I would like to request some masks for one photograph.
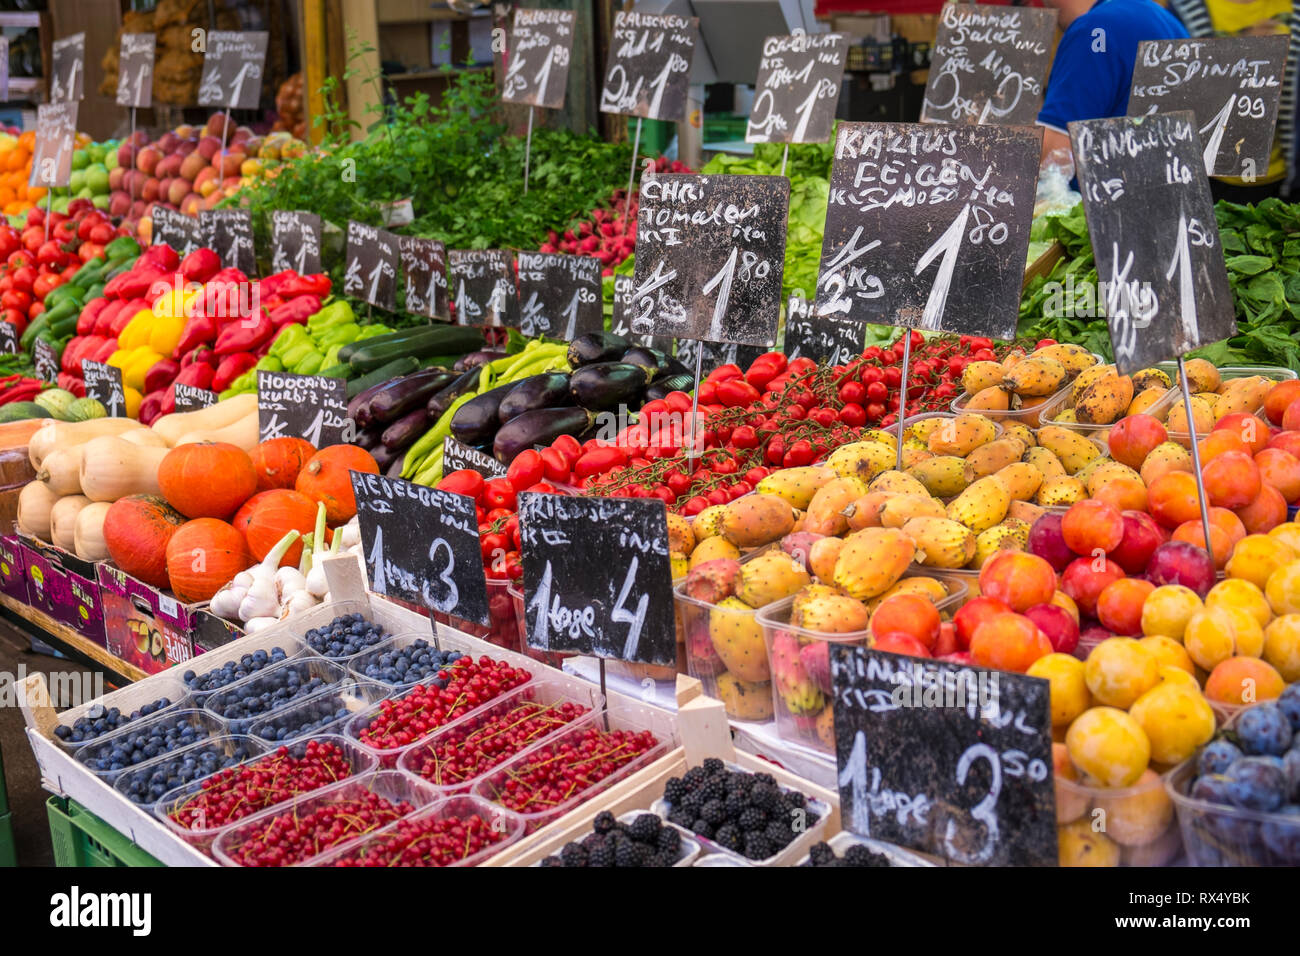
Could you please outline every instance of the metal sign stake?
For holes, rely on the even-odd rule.
[[[639,150],[639,144],[642,132],[643,119],[638,116],[634,140],[626,199],[629,211],[634,183],[637,164],[637,157]]]
[[[786,175],[786,171],[789,152],[789,143],[787,142],[783,148],[783,153],[780,173],[781,177]]]
[[[138,146],[134,138],[134,134],[136,130],[136,109],[133,105],[130,109],[130,137],[131,147],[132,169],[136,167],[136,155]],[[135,200],[134,177],[132,177],[130,197],[133,205]]]
[[[902,371],[899,399],[897,431],[896,469],[902,471],[903,465],[904,421],[906,417],[906,409],[909,373],[910,369],[911,337],[911,328],[903,328],[904,345]]]
[[[529,184],[531,147],[531,141],[534,118],[534,106],[529,106],[528,116],[524,170],[524,181],[523,194],[527,196]]]
[[[694,386],[692,394],[692,404],[689,435],[690,439],[690,445],[688,455],[688,459],[698,458],[702,456],[703,449],[696,450],[696,440],[698,409],[698,395],[701,383],[703,346],[703,341],[698,341],[697,346],[697,352],[694,375]]]
[[[1178,355],[1178,370],[1187,420],[1193,466],[1198,492],[1199,505],[1201,510],[1206,551],[1213,557],[1213,549],[1211,543],[1210,521],[1203,479],[1191,402],[1191,398],[1185,366],[1184,356]]]

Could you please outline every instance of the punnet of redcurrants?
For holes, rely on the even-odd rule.
[[[325,626],[308,630],[302,639],[314,650],[324,657],[337,659],[350,657],[362,652],[386,639],[390,636],[382,626],[369,621],[357,612],[338,616]]]
[[[445,687],[417,685],[401,697],[382,701],[373,717],[359,736],[360,742],[379,750],[395,750],[417,742],[456,718],[527,682],[532,677],[529,672],[486,656],[475,659],[465,655],[446,670],[447,683]]]
[[[199,693],[215,691],[273,664],[279,663],[287,658],[287,653],[281,648],[277,646],[268,651],[258,650],[241,656],[238,660],[227,661],[220,667],[204,673],[197,673],[192,669],[186,670],[181,678],[192,692]]]
[[[362,797],[330,801],[304,814],[294,810],[277,815],[246,834],[230,853],[231,859],[242,866],[255,867],[281,867],[303,862],[345,842],[374,831],[412,812],[414,807],[406,801],[394,803],[374,792],[368,792]]]
[[[540,865],[546,867],[636,868],[673,867],[680,858],[682,846],[680,834],[674,827],[663,825],[659,817],[652,813],[640,814],[629,823],[621,823],[608,811],[603,811],[593,820],[593,832],[581,840],[567,843],[559,853],[543,859]]]
[[[765,860],[781,851],[818,820],[818,814],[809,804],[805,795],[795,790],[781,788],[771,774],[728,770],[721,759],[708,758],[700,766],[692,768],[682,777],[671,777],[665,785],[664,798],[669,806],[668,820],[751,860]]]
[[[886,855],[878,853],[862,845],[853,845],[847,848],[842,856],[836,854],[833,848],[825,842],[820,842],[811,847],[809,860],[801,865],[808,867],[889,867],[894,864]]]
[[[342,748],[331,741],[309,741],[293,748],[283,747],[252,762],[220,771],[204,780],[199,790],[166,807],[169,818],[187,830],[208,830],[223,826],[267,808],[351,776],[352,767]]]
[[[208,776],[222,769],[234,766],[248,759],[251,753],[246,743],[236,742],[227,749],[216,743],[197,747],[125,775],[117,781],[116,788],[134,804],[149,804],[156,802],[170,791]]]
[[[426,639],[418,639],[408,646],[378,651],[353,665],[355,670],[367,678],[390,685],[404,685],[422,682],[431,685],[441,682],[445,686],[446,678],[439,673],[464,656],[460,651],[443,651],[433,648]]]
[[[132,721],[160,712],[173,704],[170,698],[163,697],[144,705],[128,714],[123,714],[118,707],[107,708],[101,703],[91,706],[86,714],[76,719],[72,725],[61,724],[55,728],[54,733],[59,740],[69,744],[75,744],[90,741],[120,728]]]
[[[494,767],[590,712],[589,708],[571,701],[552,704],[525,701],[509,705],[505,704],[480,716],[467,718],[464,725],[448,729],[408,758],[409,768],[436,786],[445,787],[471,782]]]
[[[444,817],[431,816],[403,819],[388,830],[330,861],[328,865],[336,867],[372,867],[391,866],[414,867],[444,867],[460,862],[505,840],[505,829],[478,815],[465,817],[450,816]]]
[[[88,745],[77,751],[76,758],[97,774],[119,771],[205,739],[210,735],[210,725],[198,712],[182,712],[173,716],[130,726],[119,736],[99,744]]]

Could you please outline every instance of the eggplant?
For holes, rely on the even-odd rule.
[[[347,417],[356,423],[359,412],[369,401],[387,382],[383,382],[370,387],[360,392],[349,400],[347,407]]]
[[[609,362],[584,366],[575,370],[570,376],[570,392],[576,404],[593,411],[602,411],[616,408],[620,405],[632,406],[637,404],[647,385],[654,376],[654,372],[639,365],[628,363]]]
[[[458,397],[468,391],[475,389],[482,374],[481,368],[473,368],[468,370],[449,385],[429,398],[427,408],[430,418],[436,421],[446,412]]]
[[[498,412],[501,401],[520,383],[509,383],[492,389],[475,397],[458,408],[450,424],[451,433],[457,440],[468,445],[478,445],[490,442],[499,425]]]
[[[357,411],[356,419],[358,426],[365,427],[372,423],[387,423],[397,420],[418,406],[423,412],[430,398],[460,377],[439,367],[432,367],[402,377],[386,383],[369,398]]]
[[[487,363],[504,357],[506,352],[485,349],[469,353],[458,360],[452,369],[457,372],[463,372],[473,368],[477,368]]]
[[[499,423],[504,424],[521,413],[539,408],[556,407],[570,404],[569,389],[569,373],[555,372],[536,375],[520,381],[501,403],[498,410]]]
[[[669,393],[673,391],[683,391],[689,393],[694,385],[694,377],[690,374],[673,374],[659,377],[646,388],[644,398],[648,401],[662,399]]]
[[[393,451],[404,449],[410,445],[426,431],[431,425],[426,407],[419,406],[386,426],[381,435],[382,445]]]
[[[358,433],[356,438],[353,443],[365,450],[372,451],[381,444],[382,427],[372,427],[363,429]]]
[[[661,375],[670,371],[671,365],[676,361],[672,357],[657,349],[641,346],[635,346],[623,354],[619,361],[638,365],[654,370],[657,375]]]
[[[394,460],[401,462],[404,461],[405,456],[403,450],[389,448],[381,444],[370,452],[376,463],[381,473],[386,472],[392,465]]]
[[[400,479],[402,471],[404,470],[405,458],[405,452],[393,455],[393,460],[389,467],[385,472],[386,477],[393,479]]]
[[[570,366],[574,368],[595,363],[615,361],[629,349],[632,343],[622,336],[607,331],[595,331],[585,334],[574,340],[567,351],[567,358]]]
[[[495,458],[508,466],[519,453],[537,446],[549,446],[562,435],[577,435],[587,430],[594,423],[594,416],[584,408],[563,407],[530,410],[522,413],[500,427],[493,441],[493,453]]]

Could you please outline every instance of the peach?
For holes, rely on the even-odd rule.
[[[1248,580],[1261,590],[1265,588],[1269,576],[1278,568],[1294,560],[1297,556],[1295,551],[1279,536],[1271,534],[1250,534],[1235,545],[1225,569],[1230,578]]]
[[[1146,485],[1138,476],[1112,476],[1098,486],[1091,499],[1107,504],[1119,511],[1146,511],[1148,502]]]
[[[1139,643],[1156,657],[1160,668],[1161,680],[1171,679],[1165,669],[1175,669],[1186,675],[1193,676],[1193,686],[1197,686],[1194,681],[1195,666],[1183,645],[1173,638],[1160,635],[1138,638]]]
[[[166,198],[170,202],[180,205],[182,201],[191,191],[191,183],[186,179],[176,178],[171,181]]]
[[[1223,659],[1211,671],[1205,687],[1205,696],[1213,702],[1237,705],[1248,704],[1277,698],[1285,688],[1285,682],[1277,670],[1267,662],[1251,656],[1234,656]]]
[[[1293,504],[1300,500],[1300,459],[1293,455],[1279,448],[1267,447],[1255,454],[1254,459],[1260,471],[1262,481],[1276,488],[1288,504]]]
[[[1054,651],[1066,654],[1072,654],[1079,642],[1079,629],[1077,617],[1064,607],[1049,603],[1031,606],[1023,613],[1038,626],[1051,643]]]
[[[135,161],[136,168],[147,176],[153,174],[155,169],[162,159],[162,154],[156,149],[152,147],[147,147],[138,151]]]
[[[221,142],[219,136],[207,135],[199,139],[196,150],[206,161],[210,161],[221,149]]]
[[[1254,534],[1264,534],[1287,521],[1288,510],[1286,499],[1280,491],[1266,482],[1261,482],[1259,491],[1255,499],[1246,506],[1237,509],[1237,515],[1247,532]]]
[[[1232,544],[1228,534],[1212,521],[1210,529],[1210,551],[1213,556],[1215,568],[1223,568],[1231,554]],[[1173,531],[1172,540],[1189,543],[1199,548],[1206,548],[1206,537],[1202,521],[1195,520],[1182,523]]]
[[[1101,811],[1096,817],[1105,823],[1101,828],[1108,838],[1121,845],[1121,854],[1134,847],[1145,848],[1157,841],[1169,830],[1174,818],[1174,806],[1163,785],[1162,779],[1153,769],[1146,769],[1131,787],[1120,792],[1098,794],[1094,806]],[[1155,755],[1157,745],[1151,740],[1152,759],[1161,762]],[[1205,711],[1209,712],[1213,731],[1213,713],[1202,699]],[[1181,847],[1181,843],[1172,852],[1176,854]],[[1157,862],[1150,865],[1161,865]]]
[[[1107,436],[1107,442],[1112,458],[1134,469],[1140,469],[1148,454],[1167,439],[1167,432],[1163,424],[1153,416],[1145,414],[1136,414],[1124,417],[1112,427]]]
[[[1116,549],[1123,539],[1124,523],[1120,511],[1105,502],[1089,499],[1071,505],[1063,517],[1061,529],[1066,545],[1077,554],[1085,556],[1094,555],[1098,552],[1108,553]]]
[[[1261,628],[1266,627],[1272,620],[1274,616],[1263,590],[1255,584],[1244,579],[1228,578],[1215,585],[1210,591],[1205,600],[1205,608],[1230,607],[1244,611],[1252,616]]]
[[[128,168],[121,166],[115,166],[109,173],[109,185],[110,191],[120,190],[126,173],[128,172]]]
[[[163,156],[153,171],[153,175],[159,178],[175,177],[180,175],[180,171],[183,160],[179,155],[173,154]]]
[[[190,192],[182,200],[179,205],[180,211],[186,215],[197,217],[204,199],[198,193]]]
[[[1287,614],[1300,613],[1300,560],[1296,560],[1276,569],[1269,575],[1264,588],[1266,595],[1275,614],[1280,616]]]
[[[870,620],[871,633],[878,637],[888,633],[904,633],[910,635],[929,650],[934,648],[938,639],[941,621],[939,613],[932,602],[925,597],[915,594],[901,593],[888,598],[877,607]]]
[[[187,156],[180,160],[178,168],[180,176],[191,181],[195,181],[201,170],[208,165],[206,160],[196,152],[192,152]]]
[[[1220,455],[1230,451],[1253,454],[1253,450],[1240,436],[1237,431],[1219,428],[1216,424],[1216,429],[1198,442],[1198,448],[1201,461],[1205,463]],[[1260,424],[1256,418],[1255,423]]]
[[[206,197],[216,191],[219,181],[216,170],[213,167],[205,165],[198,173],[194,180],[194,189],[203,196]]]
[[[1124,533],[1119,546],[1110,553],[1109,557],[1129,574],[1138,574],[1144,571],[1153,552],[1164,540],[1159,527],[1151,516],[1144,511],[1134,510],[1124,510],[1122,514]]]
[[[1156,521],[1171,530],[1186,521],[1195,520],[1200,517],[1199,496],[1196,479],[1191,473],[1180,471],[1171,471],[1160,476],[1148,484],[1148,500],[1150,512]]]
[[[1181,641],[1188,622],[1195,613],[1204,609],[1201,598],[1189,588],[1174,584],[1158,586],[1147,597],[1143,606],[1141,622],[1142,633],[1149,636],[1160,635]]]
[[[1026,671],[1027,675],[1047,680],[1049,684],[1049,691],[1051,722],[1054,727],[1067,726],[1093,704],[1084,676],[1085,664],[1067,653],[1050,653],[1033,662]]]
[[[1284,431],[1295,431],[1300,430],[1300,399],[1296,399],[1291,402],[1284,411],[1282,418],[1279,424]]]
[[[1300,459],[1300,431],[1281,431],[1272,435],[1266,447],[1271,448],[1277,448],[1285,451]]]
[[[1275,668],[1287,683],[1293,683],[1300,680],[1300,614],[1288,614],[1274,619],[1267,627],[1265,631],[1264,659]]]
[[[1259,469],[1250,454],[1244,451],[1227,451],[1202,464],[1202,480],[1209,502],[1216,506],[1228,508],[1240,508],[1251,503],[1259,493],[1261,482]]]
[[[1001,551],[985,563],[980,572],[979,579],[980,594],[1001,601],[1015,611],[1020,612],[1033,605],[1048,602],[1056,589],[1056,573],[1048,561],[1035,555],[1019,551]]]
[[[977,628],[971,640],[970,651],[972,662],[978,666],[1023,673],[1038,659],[1052,653],[1053,649],[1049,640],[1030,619],[1020,614],[1007,613],[990,617]]]
[[[140,197],[146,202],[154,202],[159,196],[160,181],[156,177],[151,177],[144,182]]]
[[[1159,683],[1159,662],[1156,656],[1136,639],[1125,637],[1110,637],[1092,649],[1085,664],[1085,676],[1090,692],[1099,704],[1126,709],[1143,694]]]
[[[211,160],[212,164],[224,178],[238,178],[240,167],[247,157],[242,151],[229,150],[223,154],[220,153]]]
[[[1141,635],[1141,618],[1145,598],[1156,589],[1154,585],[1144,579],[1124,578],[1108,584],[1098,597],[1097,615],[1101,623],[1117,635]]]
[[[1074,600],[1082,614],[1092,617],[1096,617],[1097,601],[1102,591],[1112,582],[1127,576],[1121,567],[1108,559],[1102,558],[1080,558],[1072,562],[1065,570],[1062,583],[1062,590]]]
[[[1268,426],[1255,415],[1242,411],[1227,414],[1217,422],[1211,436],[1223,433],[1234,435],[1245,448],[1235,450],[1243,450],[1252,455],[1266,447],[1270,434]]]
[[[1066,735],[1066,746],[1070,760],[1077,768],[1106,787],[1128,787],[1135,783],[1147,769],[1150,757],[1150,744],[1144,732],[1134,719],[1122,710],[1107,705],[1088,709],[1075,720]]]

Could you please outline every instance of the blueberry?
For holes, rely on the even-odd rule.
[[[1279,705],[1273,701],[1266,701],[1244,710],[1238,717],[1233,728],[1241,749],[1247,754],[1258,755],[1282,755],[1290,747],[1293,734],[1289,720]]]

